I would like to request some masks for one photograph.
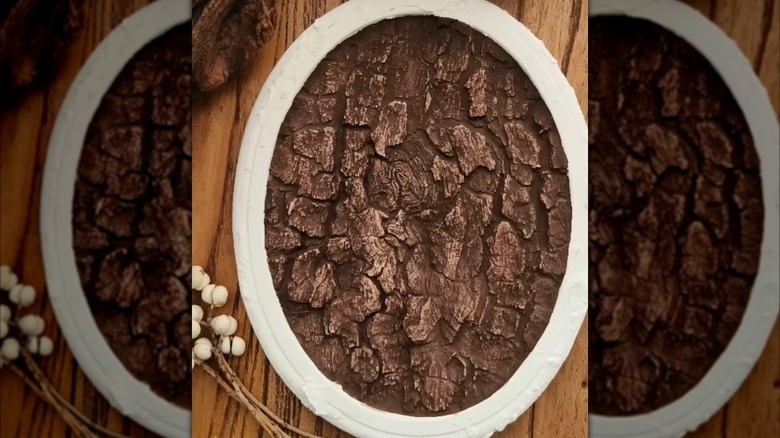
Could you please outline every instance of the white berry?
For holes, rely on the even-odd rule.
[[[203,286],[203,282],[205,274],[205,272],[203,268],[199,266],[192,266],[191,284],[193,290],[201,290]]]
[[[20,307],[26,307],[30,305],[35,301],[36,293],[35,289],[32,286],[28,285],[17,284],[10,289],[9,295],[9,299]]]
[[[17,284],[12,287],[9,291],[9,300],[14,303],[18,304],[20,296],[21,290],[25,286],[21,284]]]
[[[8,323],[4,320],[0,320],[0,339],[3,339],[8,335],[9,329]]]
[[[45,322],[41,316],[35,315],[26,315],[18,320],[19,329],[26,335],[34,337],[39,336],[42,334],[45,328]]]
[[[239,356],[243,354],[246,349],[246,343],[241,337],[235,336],[225,336],[220,338],[219,347],[223,354],[231,354],[235,356]]]
[[[18,282],[18,278],[16,274],[6,265],[2,265],[0,268],[0,289],[7,291],[16,286]]]
[[[54,345],[52,339],[46,336],[43,336],[39,338],[38,354],[45,357],[51,355],[54,349]]]
[[[28,351],[32,354],[37,354],[39,350],[39,338],[34,336],[28,338],[26,347]]]
[[[215,284],[209,284],[202,289],[201,297],[203,302],[208,304],[212,304],[213,291],[217,288]]]
[[[200,334],[201,330],[201,327],[199,322],[195,320],[192,320],[192,339],[196,339]]]
[[[214,333],[221,336],[223,335],[227,335],[230,328],[230,321],[228,315],[218,315],[211,320],[211,326]]]
[[[9,306],[8,306],[4,304],[0,304],[0,321],[4,321],[6,322],[10,320],[12,316],[12,312]]]
[[[246,349],[246,342],[241,337],[233,336],[231,344],[231,354],[234,356],[242,356]]]
[[[211,357],[212,351],[211,353],[212,344],[210,340],[206,338],[197,339],[193,348],[193,353],[196,359],[203,361],[207,360]]]
[[[237,328],[237,320],[233,317],[229,315],[219,315],[211,321],[212,330],[213,330],[215,334],[222,336],[228,336],[232,335],[236,332]]]
[[[8,338],[3,341],[2,347],[0,347],[0,355],[4,359],[11,361],[15,360],[19,357],[20,351],[20,346],[18,341],[14,338]]]
[[[230,328],[226,334],[229,335],[233,335],[237,330],[237,321],[233,316],[229,316],[230,324]]]
[[[201,321],[204,315],[204,312],[201,306],[200,306],[196,304],[192,305],[192,319],[195,321]]]
[[[211,303],[216,307],[222,307],[227,302],[228,296],[228,291],[225,287],[220,285],[215,287],[212,292],[211,297]]]
[[[195,290],[197,290],[201,291],[207,286],[212,283],[209,275],[204,272],[203,275],[202,279],[200,284],[196,285]]]
[[[224,336],[219,339],[219,349],[221,350],[223,354],[229,354],[230,352],[230,345],[231,341],[229,336]]]

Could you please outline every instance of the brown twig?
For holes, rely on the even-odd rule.
[[[230,396],[234,400],[239,403],[244,404],[244,403],[238,396],[235,389],[230,386],[218,372],[209,365],[203,362],[196,364],[213,378]],[[290,430],[304,437],[322,438],[317,436],[309,434],[288,424],[283,422],[280,418],[273,413],[253,396],[248,397],[253,404],[274,419],[282,423],[281,425],[287,429],[288,425]],[[243,386],[239,380],[239,385],[243,388]]]
[[[66,409],[83,424],[87,427],[104,435],[115,438],[128,438],[127,436],[111,431],[103,427],[92,421],[83,414],[71,404],[54,388],[50,384],[42,371],[28,352],[24,350],[20,352],[23,357],[26,365],[40,385],[47,388],[49,393],[59,405]]]
[[[8,367],[21,378],[24,383],[40,398],[51,406],[59,413],[61,417],[77,436],[87,438],[97,438],[97,436],[82,423],[67,409],[59,403],[43,382],[35,382],[22,370],[16,365],[12,363],[6,363]]]
[[[239,386],[239,380],[235,374],[228,371],[229,367],[225,368],[226,363],[220,351],[216,348],[212,348],[213,354],[218,358],[218,362],[222,371],[227,375],[229,381],[235,392],[235,394],[249,411],[257,420],[261,425],[272,437],[279,438],[292,438],[278,427],[279,426],[270,419],[251,402],[247,398]]]
[[[274,413],[253,395],[249,389],[244,386],[243,382],[239,379],[235,372],[224,357],[219,351],[216,355],[218,361],[225,372],[237,382],[245,396],[267,415],[284,428],[301,436],[308,438],[322,438],[318,436],[311,434],[300,429],[285,421]]]
[[[200,362],[196,364],[213,378],[235,401],[241,403],[241,401],[236,395],[232,387],[210,366],[204,362]]]
[[[282,428],[306,438],[323,438],[304,431],[285,421],[274,413],[251,393],[228,363],[220,349],[213,346],[219,345],[219,337],[212,331],[212,355],[215,359],[219,367],[219,371],[204,361],[196,364],[213,378],[232,398],[247,409],[269,435],[275,438],[293,438],[282,429]],[[212,313],[215,307],[212,303],[206,311],[204,317],[200,323],[205,326],[211,327]]]

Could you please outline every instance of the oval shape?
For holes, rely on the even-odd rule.
[[[191,167],[190,110],[191,30],[189,24],[182,24],[158,37],[134,55],[119,74],[103,98],[88,128],[78,167],[73,203],[73,248],[82,286],[97,324],[113,351],[132,374],[166,399],[184,408],[191,407],[191,367],[185,353],[191,349],[190,293],[186,287],[191,269]]]
[[[52,133],[45,166],[41,200],[41,233],[48,291],[59,324],[78,363],[93,384],[116,409],[145,427],[163,436],[190,437],[191,415],[189,411],[166,400],[129,372],[111,348],[91,311],[87,296],[82,288],[74,248],[76,241],[80,247],[90,239],[74,236],[72,221],[81,217],[72,210],[82,150],[90,151],[88,134],[93,117],[95,122],[90,135],[95,134],[101,120],[110,122],[119,113],[108,110],[121,110],[126,118],[130,116],[133,98],[114,99],[115,103],[102,106],[100,114],[95,114],[115,80],[136,53],[143,57],[145,45],[180,24],[191,20],[191,4],[187,1],[176,0],[153,3],[127,18],[102,41],[87,60],[71,86],[60,110]],[[122,189],[116,192],[116,196],[131,196],[123,190],[130,187],[127,179],[95,187]],[[182,45],[189,45],[189,26],[183,26],[179,31]],[[115,81],[131,87],[140,84],[126,77]],[[113,172],[96,172],[93,176],[109,177]],[[127,160],[132,161],[138,155],[126,155]],[[124,153],[128,149],[120,148],[117,153]],[[155,366],[161,358],[153,357]],[[189,98],[185,107],[189,110]],[[143,109],[142,113],[152,116]]]
[[[236,178],[234,201],[234,238],[242,295],[249,317],[268,358],[284,381],[306,406],[344,430],[362,436],[484,436],[502,428],[530,406],[554,375],[572,345],[585,305],[585,261],[584,236],[585,174],[584,155],[585,127],[573,93],[554,62],[538,40],[506,13],[485,2],[467,2],[454,7],[447,1],[431,0],[411,5],[361,1],[348,2],[322,17],[293,44],[274,69],[256,102],[244,136]],[[340,43],[372,23],[392,17],[431,14],[461,21],[495,41],[518,62],[550,109],[555,125],[559,127],[562,146],[570,161],[569,168],[572,226],[567,269],[548,325],[535,347],[505,384],[484,401],[457,413],[425,418],[391,413],[373,408],[351,397],[338,385],[324,376],[299,343],[289,325],[274,288],[265,248],[265,210],[282,212],[279,202],[265,195],[272,155],[286,115],[307,79],[329,52]],[[401,171],[384,172],[402,176],[397,184],[409,189],[405,198],[385,185],[373,185],[374,200],[385,205],[405,205],[425,211],[426,185],[417,183],[417,173],[403,166]],[[321,220],[310,223],[305,218],[320,211],[318,200],[298,196],[296,187],[295,206],[297,226],[315,236],[322,234]],[[405,153],[405,146],[396,146],[394,135],[401,130],[387,129],[378,132],[379,150],[389,157],[396,154],[414,159],[417,155]],[[299,141],[298,149],[307,161],[319,166],[330,167],[329,153],[322,157]],[[403,112],[402,105],[383,102],[387,115],[379,121],[390,127]],[[375,295],[366,281],[362,293],[358,282],[355,300],[372,308]],[[307,288],[294,289],[298,299],[319,302],[328,296]],[[330,197],[327,185],[308,182],[303,189],[313,197]],[[332,134],[323,129],[299,129],[295,132],[307,132],[327,145]],[[369,352],[361,350],[355,357],[356,365],[372,362]],[[353,112],[355,123],[363,123],[359,109]],[[370,94],[358,105],[371,108]],[[305,272],[308,255],[300,260],[301,273]],[[298,178],[296,173],[276,172],[286,178]],[[327,267],[319,275],[329,284]],[[362,369],[369,380],[373,373],[369,368]],[[320,120],[319,106],[311,115]],[[319,89],[328,90],[328,83],[321,83]],[[299,275],[300,281],[307,281],[306,275]],[[420,311],[427,307],[420,301]],[[376,175],[383,174],[377,165]]]
[[[322,372],[358,400],[385,411],[420,417],[458,412],[484,400],[505,384],[539,339],[548,322],[566,266],[571,219],[566,157],[550,112],[521,68],[494,42],[465,25],[450,19],[417,16],[393,18],[368,26],[339,45],[323,59],[295,98],[281,127],[271,164],[265,212],[265,245],[275,286],[289,323],[307,353]]]
[[[765,342],[777,312],[777,274],[766,270],[777,262],[777,195],[760,187],[776,187],[777,173],[769,166],[777,160],[778,126],[765,92],[735,45],[714,25],[686,5],[666,1],[652,4],[595,1],[590,15],[627,15],[631,16],[590,18],[590,92],[591,257],[593,261],[589,376],[591,431],[596,436],[677,436],[698,426],[724,404],[748,373],[743,361],[755,362]]]

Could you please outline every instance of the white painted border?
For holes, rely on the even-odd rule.
[[[483,437],[503,428],[531,406],[553,378],[571,349],[587,308],[587,127],[573,91],[553,58],[538,39],[506,12],[483,0],[416,0],[398,1],[352,0],[321,17],[299,37],[285,53],[268,78],[251,112],[242,143],[235,182],[233,224],[238,273],[243,300],[255,331],[269,360],[287,385],[307,407],[338,427],[357,436],[372,437]],[[573,214],[568,266],[549,324],[537,345],[509,381],[490,398],[457,414],[422,418],[389,413],[372,408],[347,395],[340,386],[325,377],[306,354],[289,327],[273,287],[264,249],[264,202],[270,163],[280,126],[295,96],[321,59],[341,42],[367,26],[384,19],[406,15],[434,15],[451,18],[464,22],[500,44],[520,65],[535,85],[552,113],[568,158]]]
[[[88,126],[103,97],[121,70],[138,50],[173,27],[191,20],[191,4],[189,0],[159,0],[133,14],[116,27],[98,46],[81,69],[71,86],[59,112],[51,137],[45,166],[42,188],[40,222],[45,271],[49,297],[60,327],[78,363],[92,383],[115,408],[146,428],[166,437],[190,437],[191,413],[167,401],[153,392],[148,386],[131,375],[114,354],[96,324],[81,286],[72,246],[72,207],[78,163]]]
[[[651,21],[660,25],[684,39],[705,56],[721,76],[739,105],[746,119],[761,161],[761,174],[765,212],[764,231],[760,264],[743,320],[730,344],[700,382],[680,399],[655,411],[646,414],[627,417],[611,417],[589,414],[590,436],[596,438],[664,438],[679,437],[701,425],[728,401],[747,376],[760,355],[775,322],[780,304],[780,275],[777,270],[780,239],[778,228],[780,213],[780,198],[778,172],[780,133],[777,120],[766,91],[743,54],[733,41],[717,26],[691,7],[674,0],[591,0],[589,15],[626,15]]]

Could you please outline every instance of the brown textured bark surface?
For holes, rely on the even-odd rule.
[[[566,158],[551,116],[536,89],[514,60],[496,44],[462,23],[431,17],[406,17],[373,24],[335,48],[317,67],[295,99],[282,125],[273,158],[266,198],[266,247],[275,287],[290,324],[306,352],[325,375],[343,386],[349,394],[379,409],[413,415],[438,415],[460,411],[485,399],[505,383],[536,344],[548,322],[566,266],[571,219]]]
[[[277,16],[275,0],[195,0],[193,4],[192,55],[194,83],[197,88],[204,91],[219,87],[236,74],[248,58],[270,39],[276,25]]]
[[[19,95],[40,77],[50,75],[62,53],[72,42],[83,21],[83,0],[66,0],[58,1],[36,0],[4,0],[0,5],[0,97],[0,107],[9,107],[16,102]]]
[[[104,97],[89,127],[79,164],[73,206],[73,244],[82,284],[96,322],[117,357],[136,378],[148,383],[155,392],[180,406],[189,407],[191,390],[190,361],[186,360],[191,340],[189,276],[191,263],[191,235],[190,28],[189,24],[175,28],[146,46],[126,65]]]
[[[590,116],[590,232],[589,386],[591,412],[606,415],[630,415],[652,411],[679,398],[696,385],[728,345],[742,318],[759,261],[763,227],[763,205],[757,154],[743,114],[720,77],[702,55],[678,37],[650,22],[625,18],[598,18],[590,20],[589,112]]]

